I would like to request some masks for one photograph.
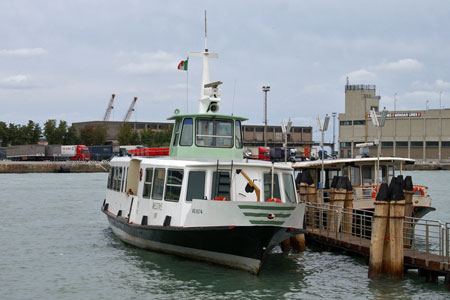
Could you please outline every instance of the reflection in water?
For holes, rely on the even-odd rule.
[[[140,249],[120,242],[109,229],[106,237],[111,246],[121,253],[121,257],[125,258],[131,269],[126,273],[131,275],[130,280],[134,280],[133,286],[135,290],[144,293],[156,293],[160,296],[171,294],[170,298],[206,298],[211,299],[215,298],[240,299],[247,297],[281,297],[288,292],[300,290],[305,285],[303,267],[305,263],[303,259],[303,254],[288,255],[280,253],[275,253],[268,255],[260,275],[256,276],[249,273],[205,262],[192,260],[177,256]]]

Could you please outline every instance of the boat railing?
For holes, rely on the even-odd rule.
[[[375,187],[369,186],[367,187],[355,187],[353,188],[353,192],[354,200],[358,201],[365,200],[367,201],[371,200],[375,200],[376,192]]]
[[[307,230],[314,233],[344,241],[355,243],[361,246],[367,245],[367,241],[371,239],[372,229],[373,215],[372,211],[363,210],[332,205],[325,203],[313,203],[307,202],[306,207],[305,222]],[[432,255],[434,261],[438,260],[448,268],[450,264],[450,222],[443,224],[441,221],[409,217],[405,217],[403,225],[403,240],[405,251],[408,251],[409,255],[414,258],[426,258],[427,264]]]

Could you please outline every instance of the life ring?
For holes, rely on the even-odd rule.
[[[415,192],[419,192],[421,196],[425,196],[423,195],[425,194],[423,188],[416,186],[415,188],[414,186],[413,193],[418,195],[419,194]]]
[[[226,197],[215,197],[214,200],[219,201],[231,201]]]
[[[378,188],[375,186],[372,191],[371,197],[373,198],[371,199],[376,199],[376,195],[377,195]]]
[[[276,198],[271,198],[267,200],[267,202],[271,202],[282,203],[282,201],[280,199]]]

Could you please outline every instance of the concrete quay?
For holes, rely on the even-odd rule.
[[[0,173],[71,173],[94,172],[109,172],[109,162],[89,162],[67,161],[58,162],[46,161],[38,161],[40,162],[30,161],[0,161]]]

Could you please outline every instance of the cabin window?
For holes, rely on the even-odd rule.
[[[147,168],[145,174],[144,184],[143,197],[146,198],[150,198],[152,185],[153,179],[153,168]]]
[[[169,169],[168,172],[166,186],[166,190],[164,199],[168,201],[179,201],[182,185],[184,171],[183,170],[179,170]]]
[[[360,186],[360,167],[358,167],[352,166],[351,168],[350,179],[352,186]]]
[[[387,179],[387,171],[386,166],[380,166],[378,175],[379,179],[379,183],[389,183]],[[381,174],[381,179],[380,177]]]
[[[180,128],[181,120],[179,119],[177,119],[175,124],[174,133],[173,146],[177,146],[178,142],[178,138],[180,133]]]
[[[116,167],[115,172],[114,185],[114,189],[115,191],[119,191],[120,187],[119,168],[120,169],[119,167]]]
[[[113,167],[111,167],[108,174],[107,187],[107,189],[111,189],[111,183],[112,177]]]
[[[219,172],[219,176],[217,176],[217,172],[214,172],[213,174],[211,199],[215,199],[220,197],[224,197],[225,198],[230,199],[230,182],[231,184],[230,176],[229,172]]]
[[[235,123],[235,138],[236,136],[235,146],[236,148],[241,149],[243,145],[242,144],[242,137],[241,122],[237,120]]]
[[[123,190],[123,167],[120,167],[119,170],[119,175],[118,182],[119,180],[118,190],[122,192]]]
[[[283,179],[285,194],[286,201],[284,202],[296,203],[296,193],[294,185],[293,178],[291,174],[284,174],[282,175]]]
[[[264,201],[266,201],[271,198],[272,180],[272,174],[270,173],[265,173],[264,176]],[[279,185],[278,174],[274,174],[273,196],[273,198],[281,199],[281,197]]]
[[[230,148],[233,146],[233,120],[203,119],[197,119],[196,138],[196,146],[207,147]]]
[[[156,168],[155,171],[153,179],[152,199],[159,200],[161,200],[163,196],[164,185],[165,175],[165,169],[160,169]]]
[[[191,118],[186,118],[185,120],[184,118],[183,124],[180,141],[180,146],[192,146],[193,140],[193,119]]]
[[[363,166],[362,170],[363,184],[364,185],[372,185],[374,182],[374,176],[373,174],[374,168],[370,166]]]
[[[335,176],[340,176],[340,169],[329,169],[331,170],[326,170],[325,173],[326,178],[325,183],[325,189],[329,189],[331,185],[332,181]]]
[[[388,177],[389,175],[388,181],[390,181],[395,175],[394,167],[392,166],[388,166]]]
[[[204,199],[205,193],[205,171],[191,171],[190,170],[189,175],[187,190],[186,201],[192,201],[192,199]]]

